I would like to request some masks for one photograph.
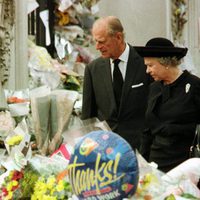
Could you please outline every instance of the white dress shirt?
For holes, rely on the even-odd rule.
[[[119,64],[118,65],[120,70],[122,74],[123,80],[125,80],[126,71],[128,59],[130,48],[128,44],[127,43],[124,51],[120,56],[121,57],[117,58],[121,60]],[[110,59],[111,66],[111,70],[112,80],[113,78],[113,72],[114,68],[113,59]]]

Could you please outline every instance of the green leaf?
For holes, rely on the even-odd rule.
[[[185,193],[180,196],[186,198],[187,198],[191,200],[198,200],[198,198],[188,193]]]
[[[173,194],[171,194],[164,199],[165,200],[176,200]]]

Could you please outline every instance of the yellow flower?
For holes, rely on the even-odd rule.
[[[34,188],[34,192],[31,197],[31,200],[44,200],[42,199],[49,200],[66,199],[66,190],[65,185],[66,187],[66,182],[63,180],[57,181],[56,177],[53,175],[49,177],[41,177],[35,184]]]
[[[177,8],[175,11],[175,15],[179,15],[181,11],[180,8]]]
[[[53,196],[45,195],[42,197],[46,200],[57,200],[57,198]]]
[[[14,180],[10,183],[12,183],[12,186],[17,186],[18,185],[18,181]]]
[[[59,192],[63,190],[64,190],[64,181],[62,180],[61,179],[58,183],[57,187],[56,185],[56,190]]]
[[[11,179],[13,177],[14,171],[10,171],[8,178]]]
[[[55,187],[53,187],[52,189],[51,187],[50,194],[50,195],[54,195],[55,190],[56,192]]]
[[[8,190],[6,191],[12,191],[13,186],[12,182],[9,182],[7,185],[6,189]]]
[[[7,197],[6,195],[5,200],[12,200],[13,194],[13,192],[11,191],[9,191]]]
[[[47,190],[47,186],[46,183],[42,182],[44,181],[44,178],[43,178],[39,180],[38,180],[35,185],[34,190],[35,191],[39,193],[39,192],[45,194]]]
[[[138,185],[137,188],[136,192],[137,194],[141,194],[142,193],[142,189],[140,185]]]
[[[18,145],[21,141],[22,141],[23,137],[22,135],[15,135],[11,137],[7,140],[7,144],[10,146]]]
[[[55,183],[56,183],[56,181],[55,177],[52,176],[48,178],[47,181],[47,188],[49,189],[53,188]]]
[[[31,200],[43,200],[43,196],[45,196],[40,192],[35,192],[35,193],[31,195]]]

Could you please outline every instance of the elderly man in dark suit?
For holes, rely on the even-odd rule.
[[[85,70],[83,92],[82,119],[86,119],[96,117],[101,121],[106,120],[111,129],[123,137],[134,149],[140,147],[140,139],[144,124],[144,116],[148,92],[148,86],[150,82],[150,76],[147,75],[145,71],[146,68],[144,64],[143,58],[140,57],[132,46],[126,43],[124,37],[124,32],[123,27],[119,19],[113,16],[109,16],[104,18],[101,18],[94,22],[92,29],[92,34],[96,44],[96,49],[100,51],[101,57],[96,59],[86,66]],[[115,63],[117,58],[118,65]]]

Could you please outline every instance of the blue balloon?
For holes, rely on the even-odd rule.
[[[115,133],[108,131],[94,131],[85,135],[76,145],[68,166],[69,178],[74,193],[79,199],[90,200],[120,200],[124,198],[130,198],[135,192],[137,188],[139,176],[139,172],[137,159],[135,154],[130,145],[121,137]]]

